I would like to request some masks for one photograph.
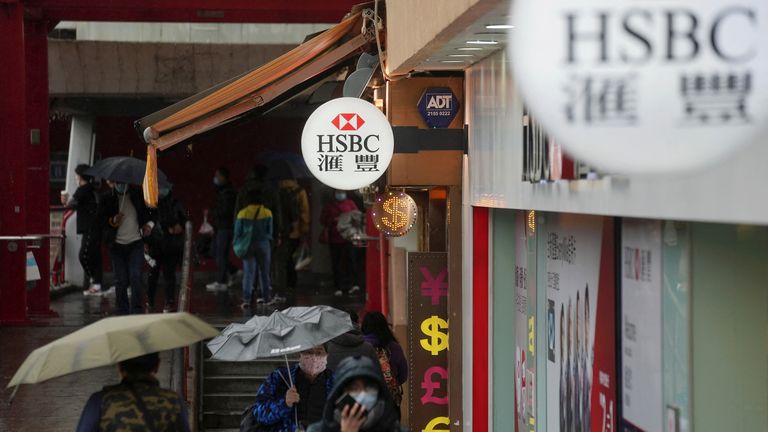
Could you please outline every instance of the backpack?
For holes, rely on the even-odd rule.
[[[253,413],[257,404],[253,404],[242,413],[240,425],[240,432],[279,432],[282,427],[281,421],[273,425],[263,425],[259,423]]]
[[[292,189],[280,189],[279,195],[280,201],[282,221],[282,234],[286,236],[290,235],[294,228],[294,225],[300,221],[301,215],[301,210],[299,202],[299,194],[304,190],[300,187]]]
[[[377,356],[380,364],[384,380],[392,396],[395,403],[398,407],[401,405],[403,394],[402,386],[398,382],[392,371],[390,360],[390,354],[389,350],[380,347],[376,347]]]

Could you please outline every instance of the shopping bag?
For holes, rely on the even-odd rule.
[[[204,210],[203,222],[200,227],[198,231],[199,234],[204,235],[212,236],[214,232],[214,228],[213,227],[208,221],[208,209]]]
[[[299,247],[294,255],[295,271],[300,271],[309,270],[312,259],[311,252],[308,244],[304,241]]]

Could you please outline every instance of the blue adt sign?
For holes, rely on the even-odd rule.
[[[450,88],[444,87],[428,88],[421,97],[417,105],[419,112],[429,128],[447,128],[454,119],[459,111],[460,105],[459,101]]]

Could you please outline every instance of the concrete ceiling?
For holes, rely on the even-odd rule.
[[[466,27],[432,53],[426,60],[419,63],[415,70],[421,71],[450,70],[463,70],[493,53],[506,48],[508,32],[513,32],[515,28],[497,28],[497,26],[511,25],[509,16],[512,0],[499,1],[493,9]]]

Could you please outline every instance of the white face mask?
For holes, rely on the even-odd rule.
[[[335,195],[335,199],[338,201],[342,201],[346,199],[347,198],[347,194],[344,192],[336,192]]]
[[[363,390],[353,391],[349,392],[349,395],[368,411],[370,412],[377,403],[378,399],[379,390],[374,387],[368,387]]]

